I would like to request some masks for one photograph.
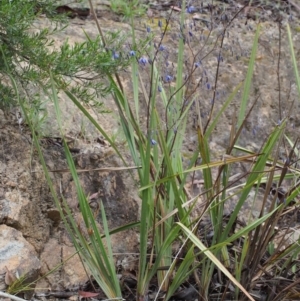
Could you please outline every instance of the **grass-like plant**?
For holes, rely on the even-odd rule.
[[[178,54],[176,80],[171,84],[171,75],[163,76],[163,72],[158,63],[162,41],[168,27],[168,21],[166,26],[156,47],[152,44],[146,50],[146,55],[139,54],[134,31],[131,50],[132,66],[133,99],[128,99],[119,81],[113,75],[109,77],[112,88],[114,101],[119,111],[120,123],[139,177],[141,203],[141,213],[139,226],[140,236],[140,256],[137,276],[136,299],[141,300],[147,299],[149,287],[155,277],[158,287],[155,299],[162,297],[168,301],[188,279],[194,279],[196,289],[188,292],[203,300],[209,299],[213,288],[214,278],[218,277],[221,284],[216,299],[221,299],[229,295],[240,300],[254,300],[258,282],[275,266],[274,260],[279,263],[285,258],[290,257],[289,267],[293,267],[295,256],[298,252],[297,243],[293,243],[284,251],[275,248],[269,258],[265,259],[273,243],[277,222],[282,215],[283,210],[296,194],[296,190],[282,203],[278,205],[278,189],[274,196],[271,205],[266,212],[264,208],[272,183],[277,179],[279,187],[283,179],[288,176],[286,164],[278,162],[278,150],[284,136],[286,120],[276,126],[262,146],[259,153],[250,153],[246,150],[246,155],[236,155],[244,149],[237,145],[244,123],[251,111],[246,112],[255,61],[259,35],[259,25],[256,33],[250,58],[247,75],[243,83],[244,90],[238,115],[232,126],[231,138],[223,160],[212,159],[208,143],[220,116],[225,111],[240,87],[237,87],[227,99],[219,112],[215,112],[212,105],[209,122],[202,124],[200,108],[195,103],[198,114],[197,129],[198,147],[192,156],[188,166],[183,165],[181,150],[189,112],[197,95],[196,91],[187,95],[187,88],[197,67],[196,55],[186,79],[185,77],[184,53],[188,44],[184,30],[178,41]],[[263,182],[267,186],[259,217],[255,220],[249,220],[247,224],[239,229],[235,230],[239,212],[246,202],[253,187],[259,187]],[[96,235],[98,244],[102,239],[93,223],[93,213],[89,210],[83,193],[80,187],[71,158],[66,150],[69,166],[75,181],[87,229],[93,228],[93,234],[89,241],[82,240],[77,246],[85,262],[89,256],[85,250],[94,245],[92,236]],[[106,271],[98,281],[99,285],[109,298],[122,297],[118,281],[109,282],[110,289],[104,290],[109,279],[116,279],[109,243],[107,256],[102,248],[101,256],[108,257],[100,267],[94,262],[89,267],[93,275],[101,268]],[[185,186],[188,175],[198,170],[203,171],[204,191],[201,195],[191,197]],[[232,171],[232,163],[252,161],[248,171],[234,187],[229,181]],[[197,236],[204,215],[209,215],[212,232],[209,244]],[[227,221],[224,221],[224,207],[229,198],[229,190],[240,196],[234,210]],[[140,92],[142,92],[146,108],[145,122],[140,121]],[[191,213],[200,201],[204,209],[200,216],[195,218]],[[149,71],[149,85],[145,83],[140,75],[141,67]],[[182,6],[180,28],[184,28],[186,7]],[[106,133],[81,106],[83,112],[97,127],[102,133]],[[177,253],[173,254],[172,245],[179,242],[181,246]],[[106,241],[109,241],[109,232],[103,215]],[[66,90],[67,95],[79,106],[75,96]],[[218,168],[217,178],[212,177],[212,168]],[[202,161],[200,165],[195,164],[200,154]],[[75,232],[74,241],[78,241],[80,234]],[[92,252],[97,258],[97,247]],[[274,271],[274,278],[278,272]]]
[[[176,74],[165,74],[161,64],[164,49],[163,40],[167,34],[170,18],[161,29],[159,40],[147,28],[150,43],[140,48],[133,25],[131,47],[128,51],[131,62],[133,97],[129,97],[124,90],[118,73],[108,74],[113,99],[119,113],[119,119],[139,180],[138,190],[141,198],[141,213],[139,222],[113,230],[120,231],[136,226],[140,234],[139,263],[137,270],[136,299],[140,301],[149,299],[149,286],[155,283],[157,288],[154,299],[171,300],[175,296],[180,299],[198,298],[198,300],[258,300],[264,294],[268,295],[266,300],[282,300],[300,297],[296,279],[298,268],[299,240],[287,241],[288,228],[278,244],[273,243],[279,232],[277,226],[298,194],[298,181],[284,194],[280,189],[284,180],[299,177],[299,170],[291,164],[297,151],[295,142],[288,138],[290,152],[285,162],[279,161],[279,149],[285,138],[287,118],[279,121],[263,143],[257,154],[238,145],[244,124],[254,108],[249,99],[261,26],[257,26],[246,77],[232,92],[217,111],[214,105],[215,93],[207,121],[203,120],[198,100],[200,83],[194,80],[201,61],[201,51],[193,50],[193,46],[189,40],[189,33],[185,25],[186,13],[193,9],[183,2],[179,26],[177,68]],[[33,131],[33,137],[41,159],[50,188],[65,224],[82,259],[106,296],[111,299],[122,299],[122,289],[116,273],[110,237],[114,234],[108,227],[104,208],[101,203],[101,211],[104,233],[100,233],[79,180],[73,160],[66,143],[64,144],[67,161],[77,189],[78,200],[86,229],[79,229],[63,197],[60,204],[53,187],[37,138]],[[214,158],[208,142],[211,138],[223,112],[227,109],[241,87],[243,91],[239,110],[233,118],[226,152],[222,159]],[[196,124],[197,145],[188,163],[183,162],[182,150],[190,112],[193,107],[197,114]],[[246,204],[252,191],[257,199],[260,186],[265,188],[259,216],[255,219],[248,218],[245,224],[238,226],[240,209]],[[92,117],[67,86],[64,90],[70,99],[107,139],[122,158],[118,147],[105,131]],[[196,171],[201,171],[203,176],[203,192],[197,195],[191,195],[186,185]],[[64,137],[57,94],[58,81],[50,74],[53,100],[62,137]],[[300,81],[289,28],[287,28],[297,86],[300,94]],[[232,182],[235,163],[247,164],[247,171]],[[225,216],[225,206],[233,195],[238,196],[238,200],[230,216]],[[224,35],[236,15],[230,19],[218,39],[219,43],[219,57],[222,50]],[[215,85],[217,89],[220,59],[218,59]],[[184,63],[187,50],[191,56],[189,64]],[[149,82],[143,80],[142,73],[148,73]],[[176,244],[180,246],[175,252],[172,247]],[[104,37],[101,44],[107,45]],[[192,214],[197,209],[198,215]],[[275,286],[282,288],[276,291]],[[135,24],[132,16],[131,24]],[[101,35],[101,27],[97,23]],[[266,207],[268,197],[270,202]],[[201,230],[205,227],[210,230]]]

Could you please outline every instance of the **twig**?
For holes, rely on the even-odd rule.
[[[10,299],[18,301],[28,301],[22,298],[20,298],[16,296],[6,293],[5,293],[1,291],[0,292],[0,297],[10,298]]]

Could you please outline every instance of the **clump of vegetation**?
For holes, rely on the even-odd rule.
[[[147,5],[143,4],[141,4],[139,0],[131,0],[127,1],[121,0],[112,0],[110,3],[112,11],[118,14],[122,15],[126,18],[128,18],[134,16],[142,16],[145,12],[147,8]]]
[[[122,42],[117,33],[110,33],[105,36],[111,48],[105,48],[99,38],[87,38],[87,42],[71,44],[68,40],[64,42],[60,48],[54,47],[54,35],[66,28],[69,16],[59,13],[59,1],[11,1],[7,0],[1,2],[0,15],[1,19],[0,24],[1,55],[0,74],[1,79],[0,90],[0,107],[4,109],[11,108],[17,105],[19,100],[8,78],[8,73],[15,79],[19,95],[31,116],[36,118],[35,122],[37,127],[41,124],[47,113],[45,109],[45,102],[47,98],[47,92],[51,86],[49,72],[50,70],[58,90],[69,89],[80,101],[100,108],[102,103],[98,101],[99,97],[107,95],[109,91],[109,83],[104,80],[105,74],[115,72],[128,64],[125,59],[116,61],[113,56],[113,51],[117,52]],[[46,18],[51,22],[47,28],[40,23]]]
[[[205,9],[187,5],[182,1],[179,23],[172,18],[173,10],[167,20],[158,22],[158,33],[147,26],[145,30],[149,43],[144,45],[142,51],[133,25],[130,45],[130,49],[126,48],[131,66],[133,98],[128,97],[121,84],[117,70],[103,72],[109,82],[110,92],[118,109],[121,126],[139,178],[139,192],[142,203],[140,221],[117,229],[109,229],[103,204],[100,209],[104,232],[100,233],[92,210],[81,186],[74,162],[66,143],[64,145],[69,168],[76,185],[80,207],[89,237],[87,238],[78,227],[65,200],[59,202],[40,149],[36,142],[50,188],[66,226],[80,255],[102,291],[110,300],[122,299],[125,293],[128,299],[145,300],[173,300],[177,299],[220,300],[286,300],[299,298],[300,290],[297,279],[299,271],[299,239],[289,240],[288,233],[296,231],[288,225],[282,235],[278,226],[284,222],[290,211],[297,211],[298,179],[299,171],[294,163],[298,160],[297,141],[293,142],[286,136],[287,125],[292,107],[266,135],[265,141],[261,141],[260,149],[256,152],[239,145],[245,125],[253,112],[255,102],[249,103],[260,34],[260,24],[256,28],[251,53],[247,60],[247,74],[217,107],[219,79],[218,74],[223,60],[224,40],[232,23],[246,7],[229,14],[225,11],[215,16],[212,7],[208,7],[212,19],[203,21],[206,26],[199,34],[202,44],[194,38],[197,28],[188,18],[189,14]],[[125,280],[119,281],[115,266],[111,243],[111,234],[136,226],[140,234],[139,263],[135,272],[134,288],[130,289]],[[108,140],[122,158],[118,147],[78,100],[75,92],[55,79],[57,69],[50,70],[49,81],[61,131],[63,137],[57,91],[61,88],[83,113]],[[220,159],[215,156],[209,143],[221,118],[236,97],[241,105],[233,113],[226,148]],[[182,151],[188,123],[193,117],[196,142],[187,163]],[[258,217],[249,216],[242,221],[240,215],[241,208],[252,199],[256,200],[262,187],[264,188]],[[177,26],[177,33],[173,38],[179,43],[174,53],[164,45],[169,26]],[[290,29],[288,25],[286,29],[295,75],[295,82],[300,93],[300,83]],[[206,57],[211,54],[217,58],[213,77],[208,75],[202,65]],[[194,185],[196,173],[201,173],[202,191],[192,194],[187,187],[188,181]],[[201,104],[204,89],[212,91],[212,100],[206,114]],[[227,206],[234,196],[237,200],[229,215],[225,214]],[[284,161],[279,158],[280,148],[284,144],[288,151]],[[245,172],[236,176],[235,170],[238,164],[245,165]],[[288,178],[296,180],[284,191],[281,186]],[[145,121],[141,121],[141,105],[146,112]],[[8,71],[11,79],[17,78],[13,71]],[[141,75],[146,73],[150,79],[146,82]],[[101,45],[108,45],[102,36]],[[179,244],[174,254],[173,246]],[[16,94],[18,86],[14,84]],[[170,62],[176,56],[176,61]]]

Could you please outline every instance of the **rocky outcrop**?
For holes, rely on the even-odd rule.
[[[24,281],[20,285],[23,287],[30,284],[34,287],[34,284],[38,277],[40,273],[41,264],[37,253],[34,248],[23,236],[21,232],[13,228],[6,225],[0,225],[0,291],[5,289],[8,284],[12,286],[15,281],[11,282],[6,279],[8,278],[7,273],[12,275],[15,279],[16,283],[18,278],[24,277]],[[30,295],[28,289],[25,293]],[[19,287],[17,285],[16,289]]]

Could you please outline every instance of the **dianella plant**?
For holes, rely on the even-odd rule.
[[[136,273],[135,299],[139,301],[163,299],[234,300],[282,300],[288,296],[296,298],[300,295],[297,286],[299,239],[288,240],[289,227],[282,236],[277,226],[288,210],[294,206],[298,190],[299,171],[294,163],[297,159],[297,143],[285,134],[289,115],[276,123],[260,146],[260,151],[254,152],[240,145],[242,132],[246,122],[253,112],[256,102],[250,102],[261,27],[257,25],[250,54],[246,61],[247,73],[233,89],[220,105],[216,105],[220,65],[223,61],[224,40],[228,30],[241,11],[220,20],[221,29],[215,30],[212,20],[208,23],[203,44],[195,43],[193,28],[188,21],[190,16],[197,9],[183,1],[181,7],[172,7],[168,18],[149,21],[145,25],[143,38],[139,37],[134,17],[134,8],[139,10],[138,1],[133,1],[134,5],[126,7],[119,5],[119,9],[125,9],[132,28],[130,39],[122,49],[111,49],[100,25],[96,21],[101,44],[116,64],[119,60],[126,59],[130,66],[126,70],[126,76],[131,75],[130,89],[123,87],[124,74],[117,68],[105,72],[110,94],[118,111],[118,118],[138,179],[137,189],[141,200],[140,221],[114,230],[108,228],[104,207],[100,207],[104,232],[100,233],[86,196],[81,186],[72,157],[65,142],[65,150],[70,170],[76,185],[80,209],[83,216],[86,229],[79,229],[64,198],[60,202],[51,189],[66,226],[83,261],[106,296],[111,299],[122,299],[123,289],[116,271],[110,236],[116,232],[135,227],[139,234],[139,262]],[[54,73],[50,71],[51,96],[55,105],[59,127],[63,136],[57,90],[61,88],[69,98],[104,136],[123,160],[125,168],[129,168],[116,144],[102,127],[93,119],[77,96],[68,86],[62,87]],[[228,139],[225,150],[221,157],[215,156],[211,144],[222,116],[237,97],[239,104],[231,115],[231,128],[227,130]],[[240,216],[241,210],[250,200],[262,199],[257,217],[248,216],[242,223]],[[202,64],[206,57],[216,53],[217,63],[213,78],[206,76]],[[196,139],[188,158],[183,150],[191,119]],[[300,84],[289,26],[286,31],[289,42],[297,87],[300,92]],[[213,92],[213,96],[205,115],[201,104],[204,88]],[[201,192],[192,193],[196,173],[201,174]],[[165,42],[173,33],[174,26],[176,34],[172,38],[176,43],[176,49],[170,49]],[[283,143],[288,150],[285,160],[280,160],[279,151]],[[286,179],[295,181],[284,193],[280,187]],[[227,206],[235,196],[236,201],[230,213],[225,215]],[[243,174],[236,175],[235,168],[239,164],[246,166]],[[53,188],[47,167],[43,162],[49,185]],[[174,21],[174,11],[181,16]],[[87,34],[87,46],[92,42]],[[94,9],[91,1],[89,1],[93,15]],[[127,8],[133,9],[131,15]],[[11,73],[11,81],[15,82]],[[280,292],[275,286],[281,287]]]
[[[218,300],[230,295],[239,300],[254,300],[256,294],[263,294],[258,282],[268,277],[260,269],[261,262],[272,271],[273,278],[279,272],[274,270],[273,256],[279,256],[277,263],[286,256],[295,257],[294,250],[298,254],[297,242],[292,243],[283,254],[278,247],[272,250],[272,257],[268,252],[274,245],[273,240],[278,232],[276,226],[285,208],[297,193],[296,187],[292,187],[293,195],[286,194],[284,198],[279,189],[275,190],[270,205],[265,209],[266,202],[272,185],[281,186],[283,180],[295,175],[288,172],[296,144],[290,143],[291,151],[286,162],[278,161],[278,151],[283,142],[286,126],[286,119],[281,120],[262,143],[260,151],[256,153],[239,146],[239,140],[245,123],[251,114],[255,103],[249,103],[254,67],[255,67],[260,29],[258,24],[245,78],[233,90],[218,111],[215,107],[216,93],[214,94],[207,120],[203,121],[201,109],[197,100],[201,97],[200,83],[201,79],[197,81],[196,75],[209,49],[203,55],[203,49],[194,49],[191,40],[192,33],[187,25],[186,16],[196,8],[184,4],[180,7],[181,15],[178,25],[176,70],[171,75],[167,66],[170,53],[164,43],[172,18],[165,20],[158,20],[157,24],[146,26],[146,30],[151,39],[144,51],[137,47],[137,41],[133,25],[131,48],[128,53],[132,58],[132,80],[133,98],[129,98],[112,75],[111,82],[115,87],[113,96],[119,111],[121,124],[134,162],[138,168],[142,206],[140,221],[140,255],[137,284],[137,300],[147,300],[149,287],[155,276],[158,287],[155,298],[171,299],[173,295],[182,298],[194,296],[201,300],[212,300],[212,290],[216,292],[214,298]],[[238,90],[242,90],[240,106],[232,116],[232,124],[227,149],[220,160],[213,158],[209,143],[221,117],[236,96]],[[248,218],[246,223],[238,226],[240,209],[248,202],[250,194],[254,190],[257,199],[259,187],[266,187],[258,219]],[[187,164],[184,164],[182,149],[190,110],[195,110],[197,115],[195,125],[197,136],[197,145]],[[216,70],[214,87],[215,92],[218,84],[218,70],[222,60],[222,49],[225,35],[231,23],[237,16],[239,12],[224,24],[222,33],[216,38],[218,64]],[[186,184],[196,171],[201,171],[203,176],[203,193],[196,195],[190,194]],[[234,171],[233,166],[241,162],[247,164],[248,170],[233,181]],[[238,200],[230,216],[225,216],[225,206],[235,194]],[[209,230],[201,231],[205,216],[209,219]],[[199,205],[202,209],[196,216],[193,212]],[[172,248],[178,241],[180,246],[175,252]],[[148,72],[148,81],[141,75]],[[212,84],[206,82],[206,86],[209,90]],[[178,291],[183,283],[186,289]],[[158,39],[155,35],[155,28],[159,32]],[[141,107],[147,109],[144,116]],[[298,173],[298,169],[293,168],[293,173]],[[187,285],[192,278],[193,285]],[[290,267],[296,265],[293,260]]]
[[[138,48],[136,35],[133,27],[131,48],[128,52],[132,59],[132,80],[133,98],[128,98],[117,76],[110,76],[111,83],[114,87],[113,97],[118,108],[121,124],[134,162],[138,169],[141,202],[140,233],[140,256],[137,281],[137,300],[147,300],[151,282],[156,276],[158,288],[155,298],[170,299],[182,284],[192,277],[198,282],[198,289],[190,289],[189,294],[208,295],[215,269],[220,269],[234,284],[239,292],[239,288],[251,300],[250,295],[228,270],[230,260],[227,245],[261,224],[266,216],[250,224],[248,228],[235,234],[234,238],[229,239],[240,208],[246,200],[250,190],[262,174],[254,170],[261,171],[273,148],[275,143],[282,133],[284,126],[276,130],[267,144],[264,156],[253,165],[252,177],[248,178],[235,211],[223,230],[223,208],[227,197],[226,188],[228,184],[228,164],[256,158],[260,155],[254,154],[213,162],[210,157],[208,142],[220,116],[230,103],[240,86],[236,87],[219,112],[206,125],[202,124],[200,109],[195,100],[199,97],[198,90],[199,83],[193,83],[194,75],[201,64],[200,53],[193,52],[190,48],[189,37],[190,33],[186,25],[186,14],[194,9],[183,4],[179,23],[176,67],[177,71],[171,75],[165,65],[168,60],[168,50],[163,42],[168,33],[171,18],[164,21],[159,20],[156,26],[160,34],[160,38],[156,38],[150,25],[145,28],[150,38],[150,43],[143,49]],[[182,150],[188,117],[192,106],[196,107],[198,113],[196,127],[198,146],[190,157],[190,163],[184,166],[183,161]],[[255,39],[244,89],[243,100],[237,126],[241,127],[246,117],[246,108],[253,70],[259,32],[258,28]],[[203,214],[210,216],[213,231],[211,246],[206,246],[196,237]],[[188,176],[202,169],[204,181],[204,192],[193,197],[186,187]],[[227,155],[231,155],[240,130],[232,136]],[[193,216],[192,211],[200,202],[204,209],[198,217]],[[212,179],[212,167],[219,168],[218,180]],[[191,52],[189,65],[185,63],[187,49]],[[181,246],[174,255],[172,247],[176,242]],[[149,80],[145,82],[142,75],[147,71]],[[196,164],[200,156],[201,165]],[[213,105],[209,114],[213,115]]]

